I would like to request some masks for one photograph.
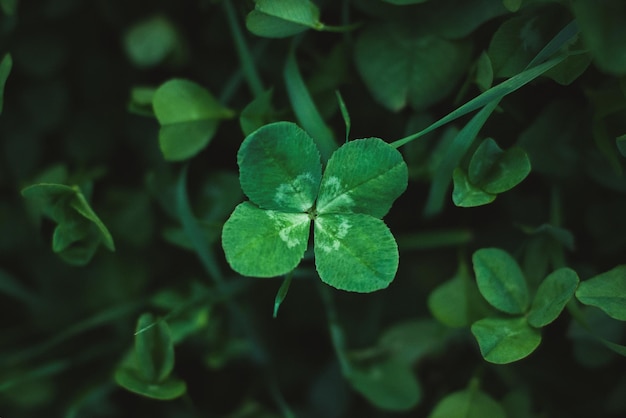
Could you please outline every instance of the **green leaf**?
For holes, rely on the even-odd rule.
[[[461,207],[474,207],[488,204],[494,201],[497,198],[495,194],[488,193],[471,183],[467,175],[463,169],[458,168],[453,171],[453,188],[452,199],[455,205]]]
[[[2,113],[4,100],[4,91],[5,85],[12,68],[12,58],[10,54],[5,54],[0,63],[0,114]]]
[[[20,0],[0,0],[0,7],[5,14],[9,16],[14,16],[17,8],[18,2]]]
[[[503,0],[503,4],[509,11],[514,12],[518,11],[521,7],[523,3],[524,0]]]
[[[626,157],[626,134],[623,134],[616,138],[616,145],[620,153],[623,157]]]
[[[626,265],[620,265],[608,271],[581,282],[576,292],[576,297],[581,303],[599,308],[614,319],[626,321]]]
[[[255,0],[255,9],[250,12],[246,19],[246,25],[249,31],[259,36],[271,38],[282,38],[291,36],[309,29],[321,30],[324,26],[319,20],[319,10],[315,4],[308,0]]]
[[[486,108],[494,103],[498,104],[496,101],[513,92],[530,82],[565,60],[567,56],[557,56],[547,61],[542,63],[528,69],[508,79],[484,92],[479,95],[422,130],[393,142],[392,145],[397,148],[425,135],[446,124],[478,109]],[[558,46],[564,43],[577,34],[575,30],[573,34],[570,33],[572,24],[560,31],[569,36],[564,38],[560,32]],[[451,172],[458,164],[449,169]]]
[[[135,357],[138,373],[144,381],[151,383],[160,383],[165,381],[172,371],[174,366],[174,349],[168,325],[163,319],[155,319],[153,315],[148,313],[143,313],[139,318],[137,322],[135,334]]]
[[[584,51],[584,47],[581,42],[578,42],[571,47],[572,50],[578,48],[578,52],[570,54],[564,61],[545,73],[545,76],[564,86],[568,86],[581,76],[586,70],[592,62],[592,56],[588,53],[579,51]]]
[[[321,178],[321,166],[319,153],[311,137],[303,130],[295,124],[290,122],[276,122],[262,127],[246,137],[239,150],[237,156],[240,172],[240,181],[242,189],[252,202],[264,209],[276,210],[288,212],[306,212],[313,207],[318,191]]]
[[[541,341],[541,335],[537,329],[530,326],[524,316],[519,318],[487,318],[479,320],[472,324],[471,331],[478,342],[481,353],[484,359],[492,363],[499,364],[504,364],[514,362],[526,357],[530,354],[537,348]]]
[[[283,281],[279,289],[275,298],[273,316],[276,319],[278,312],[280,306],[286,297],[292,280],[292,275],[288,274]]]
[[[481,91],[485,91],[492,87],[493,83],[494,77],[493,67],[490,59],[487,53],[483,51],[479,57],[476,63],[475,83],[476,83]]]
[[[159,143],[164,156],[167,160],[176,161],[182,160],[192,157],[206,147],[216,132],[219,120],[232,117],[233,112],[223,106],[203,87],[193,82],[182,79],[172,79],[162,84],[156,91],[153,98],[153,106],[154,112],[161,126],[159,134]]]
[[[480,130],[497,106],[500,100],[494,100],[494,101],[486,103],[484,107],[475,115],[472,118],[455,137],[447,149],[445,155],[436,168],[433,177],[424,211],[424,215],[428,217],[438,214],[443,208],[445,197],[455,169],[460,163],[465,154],[472,144]]]
[[[394,325],[385,331],[380,338],[378,343],[378,347],[385,349],[389,356],[397,361],[410,366],[425,356],[439,350],[442,346],[447,331],[442,325],[431,319],[417,319],[402,322]]]
[[[128,368],[121,368],[116,370],[114,378],[117,384],[132,392],[151,398],[161,400],[171,400],[179,397],[185,394],[186,390],[186,386],[185,382],[177,378],[171,377],[164,381],[159,383],[152,383],[146,382],[139,377],[136,370]]]
[[[467,43],[448,40],[424,33],[414,25],[395,23],[391,24],[370,24],[360,35],[355,44],[355,57],[357,69],[375,100],[391,111],[399,111],[409,104],[416,110],[425,109],[446,97],[453,91],[469,63],[470,48]]]
[[[272,104],[273,88],[264,92],[248,104],[241,112],[239,120],[242,131],[246,136],[265,125],[274,121],[275,113]]]
[[[112,237],[106,226],[104,224],[95,213],[86,200],[83,194],[79,191],[77,191],[74,198],[70,203],[71,207],[73,208],[85,218],[91,221],[98,229],[103,240],[104,245],[111,251],[115,250],[114,242]]]
[[[566,16],[559,12],[544,9],[539,13],[517,15],[503,22],[493,35],[487,52],[491,60],[496,77],[510,77],[524,70],[554,34],[556,28],[560,27],[566,23]]]
[[[37,205],[39,210],[56,222],[59,223],[68,218],[67,209],[69,202],[75,194],[76,190],[69,186],[61,184],[45,183],[38,183],[25,188],[20,192],[24,198],[29,199]]]
[[[162,16],[154,16],[137,23],[132,26],[125,35],[123,40],[125,49],[127,54],[135,66],[139,68],[148,68],[153,67],[159,64],[167,58],[177,46],[178,40],[178,35],[176,29],[166,17]]]
[[[481,185],[482,189],[489,193],[499,194],[509,190],[521,183],[527,177],[531,170],[530,160],[524,150],[518,147],[514,147],[505,151],[501,156],[497,162],[492,168],[492,170],[483,181]]]
[[[135,86],[131,88],[130,99],[128,105],[129,112],[144,116],[155,117],[152,104],[156,88],[143,86]]]
[[[312,98],[308,88],[301,75],[293,48],[288,54],[283,73],[288,96],[295,114],[299,123],[308,134],[312,136],[320,152],[323,161],[326,162],[330,156],[337,148],[337,144],[335,140],[333,132],[326,123]]]
[[[470,181],[474,184],[479,185],[483,183],[504,152],[491,137],[483,140],[472,156],[468,169],[468,176]]]
[[[470,278],[467,266],[463,262],[454,277],[440,285],[431,292],[428,298],[428,307],[433,316],[440,322],[448,327],[457,328],[468,326],[473,322],[483,316],[486,309],[486,305],[474,281]]]
[[[90,228],[92,225],[77,217],[67,219],[56,227],[53,234],[52,248],[55,253],[61,253],[76,243],[80,243],[80,241],[84,241],[90,244],[93,244],[93,248],[97,247],[98,241],[96,240],[91,240],[87,239],[90,235],[91,231]]]
[[[419,402],[421,398],[421,388],[413,372],[410,367],[403,363],[390,358],[365,367],[353,368],[348,378],[354,389],[363,395],[374,405],[381,409],[393,411],[401,411],[408,410],[416,406]]]
[[[347,143],[349,141],[349,137],[351,126],[351,119],[347,107],[339,90],[335,91],[340,110],[344,123],[346,129],[346,133],[345,138]]]
[[[555,320],[560,314],[566,305],[574,295],[579,282],[579,278],[575,271],[568,268],[561,268],[547,276],[538,288],[528,315],[528,321],[531,326],[538,328],[546,326]]]
[[[545,174],[553,178],[566,179],[578,172],[581,163],[579,154],[576,150],[581,146],[579,133],[583,126],[583,113],[577,104],[564,100],[559,100],[546,104],[535,120],[531,122],[519,137],[518,144],[527,151],[533,170],[538,173]]]
[[[222,245],[228,262],[232,269],[245,276],[264,277],[273,277],[288,273],[299,264],[307,247],[310,227],[310,219],[307,213],[286,213],[261,209],[248,202],[244,202],[237,207],[225,224],[222,233]]]
[[[514,147],[506,151],[502,150],[493,139],[487,138],[482,142],[473,155],[469,165],[468,172],[469,179],[471,183],[477,186],[487,193],[496,194],[509,190],[518,184],[529,174],[531,169],[528,157],[524,151],[520,148]]]
[[[485,299],[493,306],[503,312],[511,314],[523,314],[529,306],[529,291],[523,274],[518,264],[507,252],[497,248],[484,248],[476,251],[472,256],[474,270],[479,290]]]
[[[440,0],[429,2],[426,6],[431,8],[430,13],[420,13],[421,23],[440,36],[447,39],[460,39],[468,36],[485,23],[497,17],[508,13],[507,9],[498,1],[488,0],[465,0],[465,1],[453,0],[449,1]]]
[[[429,416],[429,418],[506,418],[506,414],[500,404],[484,393],[477,388],[468,388],[448,395],[439,401]]]
[[[398,252],[397,245],[393,236],[383,221],[364,214],[347,214],[329,214],[319,215],[314,222],[314,243],[316,267],[322,281],[338,289],[363,293],[376,291],[387,287],[394,278],[398,267]]]
[[[348,142],[341,147],[331,156],[324,173],[319,191],[317,210],[318,214],[335,213],[362,213],[381,218],[388,212],[396,198],[400,196],[406,189],[408,181],[408,169],[401,155],[397,150],[378,138],[368,138]]]
[[[26,198],[31,200],[37,204],[40,210],[58,224],[54,231],[52,245],[53,251],[59,254],[65,261],[75,265],[84,265],[91,260],[101,241],[111,251],[115,251],[114,241],[108,229],[95,213],[77,186],[72,187],[62,184],[40,183],[28,187],[22,190],[22,195]]]
[[[626,3],[620,0],[607,0],[600,2],[589,0],[575,0],[571,2],[572,11],[576,19],[586,45],[590,49],[596,63],[601,70],[617,75],[626,75],[626,50],[623,46],[626,42]]]

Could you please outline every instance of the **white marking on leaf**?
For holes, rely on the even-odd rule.
[[[298,222],[294,222],[294,219],[287,219],[288,216],[292,218],[300,214],[282,214],[279,212],[268,210],[265,212],[269,218],[273,221],[278,231],[279,238],[286,244],[288,248],[292,248],[301,244],[300,238],[292,236],[295,229],[302,224]],[[308,217],[305,215],[300,215],[306,217],[308,222]]]
[[[316,243],[324,252],[328,253],[339,250],[341,244],[341,240],[345,238],[350,230],[351,226],[347,219],[341,219],[341,222],[333,228],[325,228],[323,222],[318,222],[318,226],[323,233],[324,238],[320,239],[316,238]]]
[[[291,205],[296,204],[296,207],[304,212],[311,208],[313,202],[309,193],[307,193],[310,189],[311,185],[315,186],[315,178],[312,173],[307,172],[299,175],[290,183],[280,184],[276,190],[274,201],[279,204],[284,205],[284,204]]]
[[[322,190],[320,194],[322,198],[320,204],[320,212],[328,213],[334,210],[350,208],[354,206],[354,202],[349,192],[345,191],[345,187],[341,182],[339,178],[335,176],[330,176],[323,182]]]

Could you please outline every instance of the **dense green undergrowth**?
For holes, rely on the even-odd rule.
[[[39,2],[0,0],[0,417],[340,417],[523,418],[562,417],[620,417],[625,415],[626,223],[622,220],[626,204],[626,6],[622,1],[562,0],[201,0],[182,2],[43,0]]]

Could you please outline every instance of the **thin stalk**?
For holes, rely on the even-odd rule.
[[[237,52],[243,71],[247,83],[254,96],[257,97],[263,93],[264,89],[263,84],[256,68],[254,59],[249,49],[237,18],[232,2],[227,0],[222,2],[228,21],[235,44]]]
[[[331,291],[327,286],[320,281],[318,286],[328,319],[328,325],[332,343],[341,367],[342,373],[345,376],[349,376],[352,372],[352,367],[348,358],[345,340],[345,336],[339,323]]]
[[[287,405],[280,391],[275,376],[271,373],[270,358],[260,339],[243,311],[233,298],[229,295],[227,287],[224,281],[224,277],[207,240],[203,234],[191,210],[186,189],[187,167],[184,167],[180,175],[176,190],[177,210],[183,229],[192,243],[195,251],[207,273],[213,281],[220,295],[225,298],[226,305],[233,318],[255,349],[252,353],[253,359],[260,365],[264,372],[270,388],[270,393],[286,418],[294,418],[293,414]]]

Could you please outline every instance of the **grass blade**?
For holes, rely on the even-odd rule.
[[[299,71],[295,56],[295,51],[292,49],[288,55],[286,64],[283,72],[288,95],[297,119],[299,123],[314,139],[319,149],[323,162],[327,161],[330,156],[338,146],[334,138],[333,132],[326,124],[312,99]]]

